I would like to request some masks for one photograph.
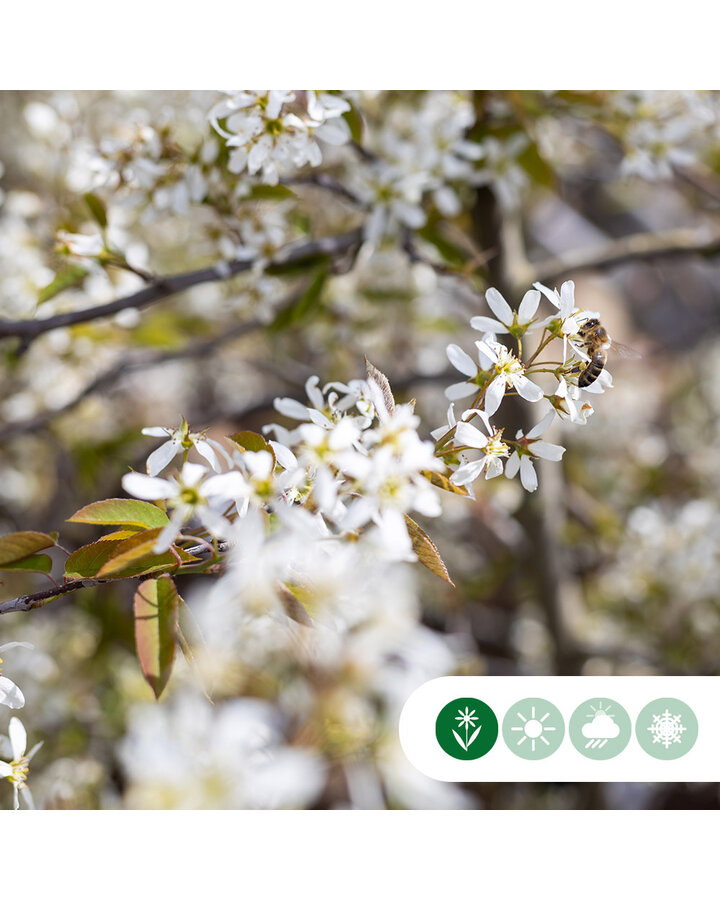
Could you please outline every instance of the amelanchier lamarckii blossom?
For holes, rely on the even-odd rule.
[[[486,334],[511,334],[515,337],[520,337],[525,333],[538,327],[539,323],[534,321],[541,295],[539,290],[531,290],[526,292],[517,312],[513,311],[501,293],[496,288],[489,288],[485,295],[487,303],[495,314],[495,319],[483,316],[474,316],[470,321],[471,327]]]
[[[566,449],[559,445],[548,443],[538,439],[552,424],[556,414],[552,409],[540,422],[525,435],[520,429],[516,435],[515,450],[507,462],[505,469],[506,477],[513,478],[519,471],[522,485],[528,492],[534,492],[538,486],[538,480],[533,464],[534,459],[539,458],[554,461],[560,461]]]
[[[206,459],[215,472],[220,472],[221,468],[218,460],[217,453],[227,458],[225,450],[218,442],[208,438],[201,432],[190,432],[187,423],[184,418],[179,428],[175,429],[161,426],[142,428],[142,434],[153,437],[163,437],[167,440],[149,455],[146,463],[147,475],[156,476],[180,453],[187,453],[193,446],[200,455]]]
[[[491,417],[499,408],[507,388],[513,388],[524,399],[531,402],[536,402],[542,399],[544,394],[541,388],[525,376],[525,368],[520,360],[504,345],[489,337],[485,340],[476,342],[476,346],[481,354],[490,359],[494,370],[492,379],[485,389],[484,404],[484,412]]]
[[[34,804],[32,795],[26,782],[29,768],[29,764],[33,757],[42,745],[42,742],[37,743],[26,756],[25,752],[27,745],[27,734],[22,722],[16,717],[11,717],[9,725],[9,744],[12,757],[9,762],[0,761],[0,778],[7,778],[13,786],[13,806],[15,810],[19,809],[19,800],[21,796],[28,809],[34,809]],[[3,743],[7,742],[6,738]]]
[[[240,472],[232,471],[208,477],[208,469],[201,465],[186,462],[179,475],[164,479],[133,472],[124,475],[122,480],[123,488],[135,497],[146,500],[164,500],[172,511],[169,523],[160,534],[154,551],[159,554],[167,551],[178,535],[183,525],[196,515],[212,535],[220,537],[227,531],[229,524],[222,514],[224,508],[241,496],[246,489],[245,480]]]

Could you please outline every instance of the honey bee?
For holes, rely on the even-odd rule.
[[[593,317],[586,320],[581,324],[578,330],[578,336],[581,340],[589,359],[574,367],[571,371],[578,374],[578,387],[587,387],[596,381],[607,364],[609,349],[613,350],[628,358],[639,359],[640,355],[630,348],[612,340],[598,318]]]

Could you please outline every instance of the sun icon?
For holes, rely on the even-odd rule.
[[[529,715],[524,715],[518,710],[516,714],[523,724],[519,725],[511,726],[510,730],[514,732],[520,732],[522,733],[516,745],[518,747],[530,740],[530,749],[534,754],[536,751],[536,744],[542,742],[545,746],[549,747],[550,743],[545,736],[545,732],[556,732],[556,726],[546,725],[545,722],[551,714],[551,710],[542,715],[536,714],[536,707],[534,704],[530,709]]]

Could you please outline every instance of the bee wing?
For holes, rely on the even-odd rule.
[[[619,342],[613,340],[611,344],[610,349],[622,357],[628,359],[633,359],[637,360],[642,358],[641,354],[632,348]]]

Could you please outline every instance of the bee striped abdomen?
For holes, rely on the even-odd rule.
[[[590,360],[580,374],[578,380],[579,387],[587,387],[596,381],[605,367],[607,360],[607,353],[603,350],[598,350],[593,355]]]

